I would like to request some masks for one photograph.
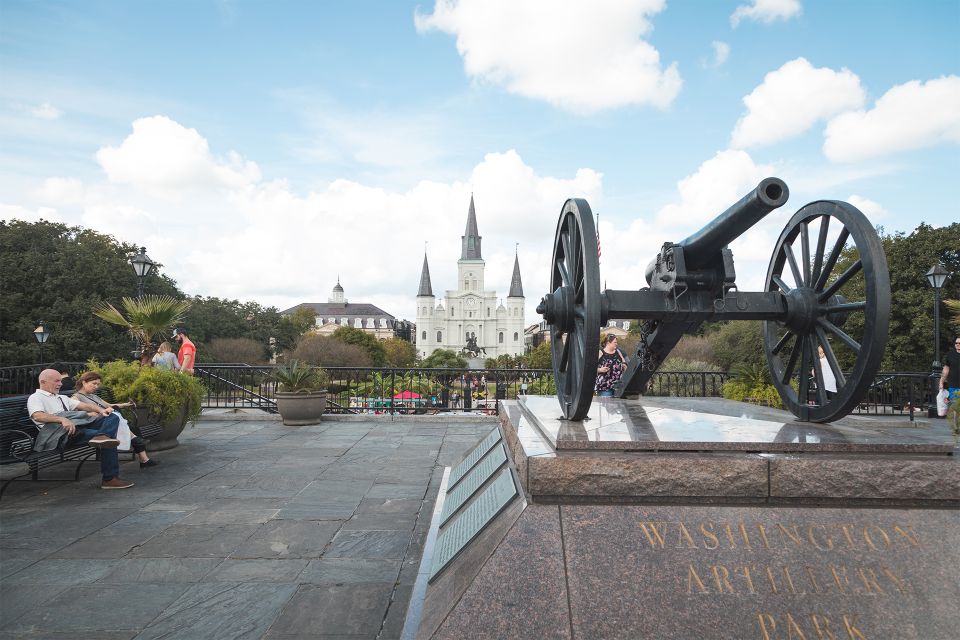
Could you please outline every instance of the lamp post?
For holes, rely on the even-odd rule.
[[[938,391],[937,381],[942,371],[942,365],[940,359],[940,330],[939,323],[940,291],[950,274],[941,264],[937,263],[925,274],[929,284],[934,289],[935,295],[934,320],[934,349],[935,357],[932,367],[932,403],[928,413],[930,417],[937,417],[936,398]]]
[[[33,333],[35,338],[39,344],[40,348],[40,364],[43,364],[44,360],[43,353],[43,346],[48,339],[50,334],[44,323],[44,321],[40,320]]]
[[[138,290],[137,294],[138,298],[143,296],[144,283],[145,279],[151,272],[155,264],[145,253],[145,247],[141,247],[139,253],[134,256],[131,260],[132,265],[138,278]]]

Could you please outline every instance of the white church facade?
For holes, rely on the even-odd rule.
[[[518,260],[516,255],[508,294],[505,301],[499,300],[496,291],[485,289],[484,265],[473,197],[471,194],[465,234],[462,238],[461,258],[457,262],[457,289],[446,291],[445,298],[438,302],[433,293],[428,262],[425,254],[417,297],[416,332],[416,345],[419,356],[426,357],[438,349],[446,349],[458,352],[466,346],[468,339],[475,339],[477,345],[486,351],[481,357],[491,358],[506,354],[515,355],[524,353],[524,298]]]

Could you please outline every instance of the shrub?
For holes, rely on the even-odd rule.
[[[373,358],[360,346],[346,343],[333,337],[325,336],[309,335],[301,338],[291,356],[294,360],[318,366],[335,367],[373,367]]]
[[[204,362],[217,363],[229,363],[262,364],[267,361],[263,345],[254,340],[247,338],[214,338],[204,350],[200,351],[201,357]]]
[[[195,377],[171,371],[166,371],[150,367],[142,367],[136,362],[117,360],[102,365],[92,360],[87,363],[87,370],[98,372],[102,378],[102,385],[111,389],[117,402],[122,402],[130,400],[154,413],[161,422],[169,422],[178,418],[182,409],[186,404],[187,419],[192,420],[200,415],[201,403],[205,391],[203,386]]]

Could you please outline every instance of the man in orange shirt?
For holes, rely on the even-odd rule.
[[[194,371],[194,365],[196,361],[196,348],[194,344],[190,339],[186,331],[182,328],[174,329],[173,339],[181,343],[178,353],[178,360],[181,372],[193,375]]]

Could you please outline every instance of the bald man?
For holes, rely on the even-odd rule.
[[[44,369],[39,376],[39,389],[30,396],[27,403],[27,410],[31,419],[39,429],[47,428],[47,424],[59,424],[63,426],[73,441],[87,444],[101,449],[100,458],[102,477],[101,489],[124,489],[133,486],[132,482],[119,479],[119,461],[116,449],[120,441],[115,438],[119,424],[119,417],[113,414],[112,407],[103,408],[58,394],[61,387],[61,373],[54,369]],[[89,423],[78,425],[60,413],[76,410],[98,415],[96,419]]]

